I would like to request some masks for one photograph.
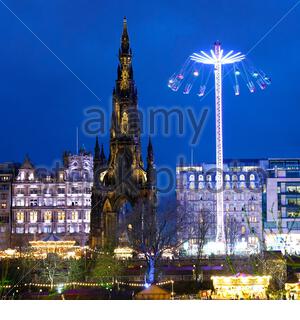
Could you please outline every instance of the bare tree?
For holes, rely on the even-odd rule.
[[[190,224],[191,234],[191,238],[196,246],[196,252],[195,273],[195,277],[196,281],[200,281],[201,266],[201,262],[203,258],[204,245],[208,242],[209,238],[208,236],[212,225],[212,217],[211,212],[207,209],[202,209],[193,215],[192,223]]]
[[[239,236],[240,232],[241,224],[235,216],[227,213],[225,219],[224,228],[225,232],[226,250],[226,255],[230,255],[234,254],[235,246]]]
[[[147,263],[146,282],[150,284],[155,283],[157,279],[157,265],[163,254],[164,253],[169,250],[175,251],[182,243],[177,236],[178,227],[183,228],[186,226],[183,217],[178,217],[175,204],[169,204],[163,211],[158,214],[155,214],[152,206],[146,203],[139,203],[134,209],[129,218],[128,231],[130,244],[136,253],[143,255]]]
[[[41,260],[41,268],[40,266],[41,273],[41,277],[48,282],[50,282],[51,289],[53,289],[55,282],[59,280],[67,280],[65,279],[67,276],[65,270],[65,264],[62,258],[58,255],[54,253],[49,253],[46,258]]]

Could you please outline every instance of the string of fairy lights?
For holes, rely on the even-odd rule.
[[[144,287],[145,283],[124,282],[122,281],[113,281],[111,282],[104,282],[100,283],[94,282],[69,282],[54,284],[53,285],[46,283],[32,283],[34,282],[15,285],[0,285],[0,288],[5,289],[9,289],[13,287],[17,288],[24,287],[29,287],[48,288],[69,287],[75,286],[90,287],[107,287],[115,285],[120,285],[134,287]],[[174,284],[174,280],[165,280],[167,281],[163,281],[156,283],[156,285],[161,286],[169,284]]]

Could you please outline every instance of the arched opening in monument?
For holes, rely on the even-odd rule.
[[[117,211],[117,233],[118,247],[130,247],[130,241],[128,231],[130,229],[130,225],[131,217],[133,213],[133,208],[131,204],[128,200],[123,200],[122,204],[120,205],[118,210]]]

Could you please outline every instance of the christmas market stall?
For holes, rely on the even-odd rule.
[[[211,278],[213,282],[214,292],[212,296],[213,299],[267,299],[267,295],[266,292],[268,288],[271,276],[257,276],[239,273],[233,276],[212,276]]]
[[[79,258],[81,255],[81,247],[75,245],[76,242],[73,240],[62,240],[54,234],[51,234],[42,240],[36,241],[30,241],[29,243],[32,249],[33,253],[36,258],[42,258],[46,257],[50,253],[55,253],[64,258]]]

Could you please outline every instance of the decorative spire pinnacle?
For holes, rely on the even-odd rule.
[[[100,158],[103,164],[104,163],[106,162],[106,158],[104,150],[104,147],[102,143],[101,149],[101,153]]]
[[[99,160],[100,158],[100,149],[99,145],[98,136],[96,136],[96,141],[94,151],[94,155],[95,159]]]
[[[151,137],[149,137],[148,147],[147,152],[147,160],[148,164],[153,164],[154,160],[153,148],[151,140]]]
[[[123,22],[123,29],[121,43],[121,54],[126,54],[130,53],[129,46],[129,38],[127,28],[127,21],[126,17],[124,17]]]
[[[21,167],[23,169],[33,169],[33,166],[31,162],[28,154],[26,154],[24,160],[24,161]]]

